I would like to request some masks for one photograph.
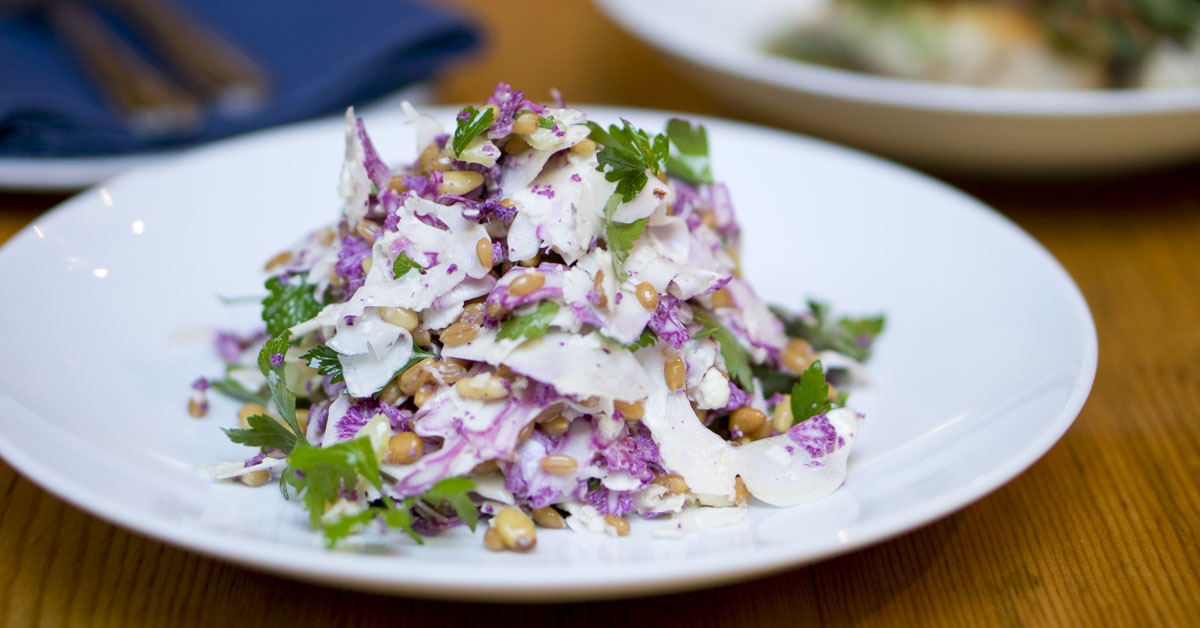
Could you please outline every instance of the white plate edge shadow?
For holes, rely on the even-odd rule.
[[[1082,369],[1069,397],[1045,431],[1002,466],[971,484],[923,505],[924,513],[901,511],[855,530],[855,535],[840,546],[800,555],[774,548],[770,555],[754,556],[755,560],[731,561],[726,557],[707,561],[693,560],[653,574],[630,574],[627,567],[596,568],[588,584],[547,576],[534,593],[529,582],[509,586],[495,576],[511,569],[510,565],[482,566],[470,578],[385,580],[361,577],[362,565],[358,556],[325,555],[335,569],[316,575],[303,559],[279,561],[277,555],[244,542],[229,542],[217,533],[143,516],[132,516],[112,501],[88,497],[85,491],[59,491],[53,486],[73,483],[49,466],[18,452],[4,435],[0,433],[0,452],[17,469],[44,489],[96,516],[149,537],[203,554],[262,570],[349,588],[459,599],[587,599],[648,594],[734,581],[806,564],[886,540],[943,517],[989,494],[1036,462],[1064,434],[1082,408],[1094,379],[1097,354],[1095,327],[1082,294],[1061,265],[1040,244],[1013,223],[976,200],[933,179],[869,155],[817,140],[799,137],[816,148],[838,152],[918,179],[959,197],[966,207],[981,213],[1026,242],[1068,290],[1071,303],[1087,326]],[[305,133],[322,126],[334,128],[328,120],[300,124],[189,151],[178,159],[185,160],[190,154],[227,150],[244,142],[262,142],[277,134]],[[743,131],[797,136],[765,127],[689,115],[699,121],[717,122]],[[621,108],[620,113],[655,116],[672,115],[665,112]],[[55,209],[54,213],[70,213],[74,198]],[[406,556],[409,565],[419,569],[423,560]],[[27,228],[14,239],[31,237]],[[119,186],[125,175],[109,182]],[[619,110],[605,108],[601,113],[614,113]]]

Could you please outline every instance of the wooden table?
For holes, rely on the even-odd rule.
[[[307,626],[381,624],[471,626],[506,618],[527,625],[894,625],[1183,625],[1200,619],[1200,238],[1200,162],[1180,168],[1121,178],[1060,183],[954,182],[1011,217],[1050,249],[1078,282],[1094,313],[1100,340],[1100,365],[1091,399],[1064,439],[1026,473],[978,503],[925,528],[872,548],[775,576],[711,590],[652,598],[581,605],[506,606],[437,602],[360,594],[312,586],[235,567],[133,535],[64,504],[0,463],[0,625]],[[446,102],[479,101],[500,78],[542,96],[554,85],[574,102],[605,102],[738,116],[715,105],[581,2],[569,12],[552,2],[490,3],[478,1],[478,13],[493,30],[489,50],[444,78],[441,95]],[[0,241],[5,240],[61,197],[0,194]]]

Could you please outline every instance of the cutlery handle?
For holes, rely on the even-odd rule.
[[[270,83],[265,71],[248,56],[219,34],[177,5],[167,0],[100,0],[105,4],[120,13],[177,73],[190,86],[205,97],[214,101],[221,110],[235,115],[256,109],[264,105],[270,94]]]
[[[66,42],[113,107],[122,115],[133,132],[144,137],[156,137],[178,134],[194,130],[202,120],[199,103],[154,68],[92,12],[76,2],[68,0],[53,0],[44,7],[46,19],[56,33]]]

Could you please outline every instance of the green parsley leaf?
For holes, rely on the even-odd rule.
[[[608,167],[605,177],[608,181],[617,182],[616,192],[621,196],[621,202],[629,202],[640,193],[648,180],[647,169],[654,177],[664,173],[669,152],[669,142],[666,136],[659,134],[652,138],[644,131],[635,127],[626,120],[622,120],[624,126],[610,125],[607,131],[596,122],[588,122],[591,139],[604,147],[597,154],[599,165],[598,169],[602,171]]]
[[[628,258],[636,241],[646,227],[647,219],[640,219],[630,223],[619,223],[606,219],[606,239],[611,256],[615,275],[619,283],[628,280],[628,273],[624,270],[623,265]]]
[[[533,312],[512,318],[501,324],[497,337],[498,340],[507,339],[537,338],[545,335],[553,318],[558,313],[560,306],[557,302],[543,301]]]
[[[330,383],[336,383],[344,381],[343,370],[336,351],[330,347],[321,345],[313,348],[301,357],[311,368],[316,368],[319,374],[331,376]]]
[[[231,399],[243,402],[251,402],[266,406],[270,401],[268,397],[248,389],[236,380],[227,377],[219,380],[210,380],[210,385],[213,390]]]
[[[769,399],[776,394],[788,394],[794,384],[800,381],[799,376],[787,371],[775,371],[768,368],[757,366],[752,366],[752,372],[754,377],[762,386],[763,399]]]
[[[267,280],[265,285],[269,293],[262,301],[263,308],[262,317],[267,326],[268,336],[277,336],[293,326],[317,316],[322,307],[314,295],[315,286],[306,282],[307,274],[292,275],[290,282],[285,285],[277,276]]]
[[[594,492],[600,489],[602,485],[601,479],[597,478],[589,478],[587,482],[587,492],[589,493]]]
[[[653,330],[648,327],[646,327],[641,334],[638,339],[627,347],[632,351],[636,351],[641,348],[655,345],[658,341],[657,335]]]
[[[382,488],[379,466],[369,438],[365,436],[321,448],[309,445],[297,446],[288,457],[289,468],[302,473],[302,477],[293,473],[291,483],[301,497],[309,513],[310,520],[314,528],[318,527],[327,505],[336,501],[341,489],[354,489],[360,475],[377,488]]]
[[[538,126],[543,129],[553,129],[557,123],[556,119],[552,116],[539,116]]]
[[[428,271],[424,266],[413,260],[402,251],[393,263],[393,271],[394,279],[399,279],[412,270],[417,270],[420,274],[424,274]]]
[[[412,527],[412,518],[410,511],[416,500],[410,497],[405,499],[398,508],[392,498],[384,497],[381,505],[374,505],[359,514],[347,515],[327,524],[323,528],[326,546],[332,548],[341,540],[347,537],[352,533],[378,518],[382,518],[385,524],[390,528],[403,530],[420,545],[424,541]]]
[[[248,417],[249,429],[222,429],[232,442],[265,449],[270,448],[289,453],[294,449],[297,438],[289,429],[268,415],[258,414]]]
[[[452,146],[455,156],[460,155],[474,139],[489,128],[494,121],[494,111],[489,106],[478,110],[473,107],[465,107],[459,115],[466,114],[466,120],[460,119],[456,128],[452,142]]]
[[[829,411],[833,406],[827,399],[829,388],[825,380],[825,374],[821,363],[818,359],[810,365],[801,376],[799,383],[793,385],[790,402],[793,416],[793,425]]]
[[[421,496],[422,500],[435,508],[440,507],[443,501],[447,501],[454,510],[459,520],[466,524],[474,532],[478,518],[477,507],[467,494],[475,489],[475,483],[465,478],[447,478],[440,481]]]
[[[669,175],[693,185],[713,184],[706,129],[703,125],[692,126],[687,120],[672,119],[667,122],[666,134],[670,142],[671,150],[666,162],[666,169]]]
[[[290,345],[291,332],[285,330],[282,334],[267,340],[260,352],[258,358],[258,363],[260,370],[267,379],[267,383],[277,410],[288,426],[292,428],[294,434],[300,435],[305,434],[299,427],[295,414],[295,396],[286,386],[286,380],[283,359]],[[275,366],[271,361],[273,356],[278,356],[279,365]]]
[[[724,359],[726,368],[730,375],[747,394],[752,394],[754,390],[754,382],[753,373],[750,366],[750,355],[734,335],[721,325],[706,312],[695,308],[695,319],[702,324],[702,329],[692,336],[696,338],[712,337],[719,343],[721,354]]]
[[[801,338],[809,342],[815,351],[833,350],[843,354],[858,362],[863,362],[869,359],[874,339],[884,331],[886,320],[884,316],[857,318],[844,317],[834,320],[829,306],[824,303],[810,300],[808,304],[811,317],[793,315],[781,307],[773,306],[771,311],[784,325],[786,334],[790,337]]]

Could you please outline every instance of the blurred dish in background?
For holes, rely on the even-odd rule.
[[[1165,89],[1078,89],[1079,83],[1036,90],[987,87],[874,75],[785,58],[766,50],[786,28],[820,22],[834,0],[744,0],[738,3],[699,3],[687,0],[660,0],[651,4],[632,0],[594,0],[618,25],[666,54],[718,100],[749,115],[853,145],[923,167],[984,176],[1066,176],[1146,169],[1200,158],[1200,86]],[[1181,52],[1176,59],[1185,71],[1199,72],[1200,60]],[[970,36],[969,46],[987,46]],[[1152,5],[1192,0],[1162,0]]]
[[[967,84],[988,87],[1049,89],[1150,88],[1191,87],[1200,85],[1200,3],[1196,0],[1161,0],[1138,2],[1115,0],[916,0],[834,0],[812,19],[790,26],[764,44],[768,51],[784,56],[838,68],[916,80]]]

